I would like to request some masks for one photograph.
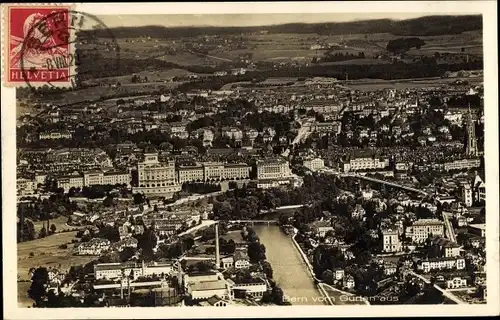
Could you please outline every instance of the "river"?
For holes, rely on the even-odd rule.
[[[267,258],[273,269],[273,277],[279,287],[281,287],[284,293],[284,299],[286,299],[294,305],[326,305],[326,304],[300,254],[294,245],[291,238],[283,233],[277,225],[255,225],[253,227],[259,237],[261,242],[265,245]]]

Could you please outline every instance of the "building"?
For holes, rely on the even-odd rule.
[[[481,162],[480,159],[476,158],[472,158],[470,159],[462,159],[444,163],[443,167],[445,171],[456,170],[466,170],[480,167]]]
[[[303,166],[307,168],[312,171],[316,171],[324,168],[325,167],[324,160],[320,158],[313,158],[311,159],[305,159],[303,162]]]
[[[223,269],[227,269],[233,267],[234,265],[234,260],[233,256],[227,256],[229,257],[225,257],[221,258],[221,266]]]
[[[437,248],[440,255],[440,256],[448,258],[452,257],[456,257],[460,256],[460,246],[456,243],[452,241],[442,237],[437,237],[433,239],[432,245],[436,247]]]
[[[185,274],[183,280],[185,292],[190,295],[193,300],[203,300],[208,299],[214,296],[217,296],[223,299],[227,299],[231,300],[234,299],[234,294],[232,286],[233,282],[226,281],[221,273],[217,272],[206,272],[208,273],[192,274]]]
[[[465,278],[459,277],[455,277],[446,281],[446,287],[447,289],[451,289],[462,288],[467,287],[467,279]]]
[[[412,225],[407,227],[405,231],[406,237],[411,238],[413,242],[417,243],[421,243],[425,241],[429,236],[444,236],[444,224],[442,221],[435,219],[420,219],[415,221]]]
[[[111,171],[104,172],[100,171],[92,171],[84,172],[83,176],[84,180],[84,186],[103,185],[123,185],[130,186],[131,178],[130,172],[124,171],[116,171]]]
[[[279,180],[291,178],[292,174],[289,164],[289,162],[283,159],[279,158],[273,158],[275,159],[258,160],[256,166],[257,164],[257,180]]]
[[[108,250],[110,246],[110,241],[106,239],[96,238],[94,238],[90,240],[91,241],[81,243],[76,249],[77,256],[78,255],[99,255]]]
[[[84,179],[83,175],[76,171],[75,171],[71,173],[72,174],[57,177],[56,180],[58,189],[59,188],[63,188],[65,192],[67,192],[72,188],[83,188],[84,186]]]
[[[402,246],[401,242],[399,238],[399,235],[397,230],[389,229],[385,229],[383,230],[382,231],[382,239],[383,251],[389,253],[400,252],[402,248]]]
[[[485,201],[486,197],[486,189],[485,184],[483,180],[479,175],[476,175],[473,182],[473,197],[474,201],[478,202],[481,201]]]
[[[325,237],[326,233],[329,231],[333,231],[334,229],[330,221],[315,221],[311,223],[310,222],[309,226],[313,233],[319,236],[320,237]]]
[[[466,139],[464,148],[465,150],[465,154],[469,156],[477,157],[478,156],[478,152],[477,141],[475,133],[475,125],[471,112],[470,107],[469,105],[469,110],[466,116],[465,123],[466,121],[466,134],[465,139]]]
[[[234,267],[237,269],[248,268],[250,265],[250,261],[248,256],[247,253],[241,250],[237,250],[234,254],[233,258],[234,262]]]
[[[487,226],[483,223],[484,224],[469,224],[467,227],[468,233],[469,233],[480,236],[481,237],[485,237],[486,227]]]
[[[232,286],[234,291],[242,291],[246,297],[248,297],[252,298],[256,300],[261,300],[265,292],[267,292],[267,286],[265,281],[261,280],[261,281],[249,283],[234,283]],[[227,279],[228,283],[229,282],[233,280]]]
[[[397,265],[394,263],[385,263],[383,267],[384,275],[390,276],[391,275],[395,274],[397,271]]]
[[[249,179],[250,175],[251,167],[249,166],[245,163],[237,163],[233,164],[225,164],[222,173],[221,177],[218,179],[223,180],[232,180]]]
[[[36,188],[35,181],[30,179],[23,178],[19,178],[16,180],[17,194],[18,196],[22,196],[29,195],[33,194]]]
[[[345,277],[345,273],[344,269],[337,269],[333,270],[333,279],[335,283],[335,281],[339,281],[341,280]]]
[[[217,296],[212,296],[214,297],[211,297],[205,301],[201,301],[199,305],[203,306],[224,307],[228,305],[229,303],[230,302]]]
[[[105,279],[109,280],[120,279],[124,277],[131,277],[132,280],[141,277],[153,276],[154,275],[159,276],[163,275],[164,276],[172,274],[174,268],[172,263],[168,262],[165,263],[161,262],[155,262],[145,263],[144,261],[141,263],[132,262],[116,263],[100,263],[94,265],[94,275],[96,280],[101,279]]]
[[[49,140],[66,139],[70,139],[72,138],[72,134],[68,131],[58,131],[56,132],[41,132],[39,135],[39,139],[42,140]]]
[[[348,276],[344,278],[344,287],[348,288],[349,289],[353,289],[355,286],[355,281],[353,276],[349,275]]]
[[[205,181],[205,178],[203,165],[200,165],[196,164],[198,165],[188,166],[179,166],[177,170],[178,176],[178,180],[179,184],[182,184],[186,182],[200,182]]]
[[[368,157],[363,158],[354,158],[347,161],[342,164],[342,168],[344,172],[357,171],[370,170],[383,169],[389,166],[389,158],[383,159]]]
[[[154,152],[144,154],[145,158],[143,162],[139,162],[137,166],[138,174],[138,187],[133,188],[135,193],[143,193],[147,195],[156,195],[171,196],[176,192],[181,191],[181,186],[178,182],[176,177],[175,162],[173,161],[169,161],[165,163],[161,163],[158,159],[158,153]]]
[[[452,257],[448,258],[444,257],[438,258],[430,258],[417,262],[417,269],[427,273],[433,270],[439,270],[448,269],[461,270],[465,269],[465,259],[461,257]]]
[[[471,187],[469,183],[463,183],[460,187],[460,198],[463,204],[467,207],[471,207],[473,203],[473,192]]]
[[[223,128],[223,134],[227,137],[236,141],[241,141],[243,137],[243,131],[238,128],[234,127],[231,127],[227,128]]]
[[[327,133],[332,133],[336,135],[340,134],[342,126],[340,121],[333,121],[331,122],[315,122],[311,127],[312,131],[322,134]],[[338,111],[333,111],[336,112]]]

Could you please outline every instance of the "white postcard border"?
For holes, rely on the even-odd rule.
[[[499,315],[499,221],[498,138],[498,99],[497,34],[496,1],[451,1],[419,2],[402,1],[400,2],[332,2],[246,3],[170,3],[76,4],[76,10],[96,14],[151,14],[156,13],[177,14],[244,13],[273,13],[382,12],[460,13],[483,14],[484,27],[483,31],[485,104],[485,116],[486,202],[487,230],[486,234],[488,303],[484,305],[428,305],[382,306],[325,306],[251,307],[241,311],[241,307],[205,307],[107,308],[34,309],[17,307],[17,257],[15,228],[16,218],[16,192],[15,179],[16,151],[15,89],[2,86],[1,90],[2,158],[3,280],[4,314],[6,319],[73,319],[142,318],[213,318],[286,317],[387,316],[414,316]]]

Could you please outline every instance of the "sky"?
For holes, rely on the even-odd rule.
[[[110,28],[129,26],[139,26],[154,25],[170,27],[189,26],[258,26],[275,24],[296,23],[344,22],[349,21],[377,19],[383,19],[385,18],[397,20],[411,19],[428,15],[424,13],[408,12],[403,13],[347,13],[299,14],[200,14],[144,15],[99,15],[99,17],[106,26]]]

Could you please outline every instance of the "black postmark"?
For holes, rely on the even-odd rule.
[[[58,10],[42,18],[31,26],[23,43],[22,42],[20,65],[22,76],[29,88],[36,92],[38,87],[33,86],[32,82],[44,82],[50,87],[56,87],[56,83],[60,81],[66,81],[72,89],[77,89],[86,80],[97,78],[107,71],[112,73],[120,68],[120,48],[114,36],[110,30],[98,17],[87,13],[70,10]],[[33,80],[33,76],[42,70],[50,73],[50,80],[38,79]],[[38,53],[38,66],[30,63],[28,53]],[[75,70],[72,73],[57,72],[64,69]],[[67,45],[68,50],[62,50]],[[73,32],[74,37],[70,37]]]

